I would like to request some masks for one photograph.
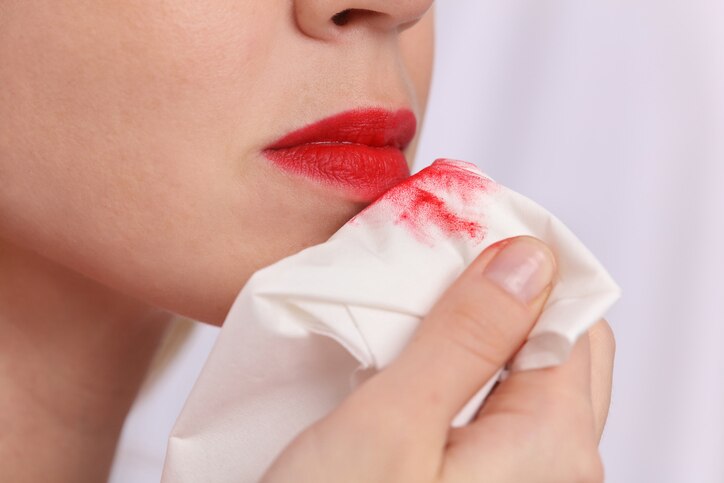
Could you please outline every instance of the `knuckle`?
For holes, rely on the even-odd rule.
[[[554,458],[559,459],[563,454],[562,474],[560,480],[575,483],[602,483],[604,479],[604,466],[593,431],[593,423],[591,419],[590,409],[586,410],[581,404],[567,405],[557,405],[550,400],[548,409],[542,407],[542,412],[538,413],[536,418],[539,432],[538,439],[544,446],[557,448]]]
[[[615,335],[609,323],[604,319],[602,319],[592,327],[589,332],[590,343],[600,348],[613,357],[616,350],[616,344]]]
[[[602,483],[604,480],[604,468],[602,460],[598,451],[592,450],[594,451],[588,451],[576,458],[576,466],[574,470],[574,474],[572,480],[576,483]]]

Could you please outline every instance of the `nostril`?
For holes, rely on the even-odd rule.
[[[336,26],[342,26],[346,25],[349,21],[350,17],[351,9],[348,9],[341,11],[334,15],[331,19]]]
[[[389,15],[377,11],[362,9],[346,9],[337,13],[331,17],[332,22],[337,26],[345,26],[353,24],[360,24],[368,22],[371,23],[378,24],[378,19],[389,18]]]

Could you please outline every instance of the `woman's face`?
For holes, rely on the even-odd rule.
[[[166,0],[0,1],[0,238],[36,251],[99,282],[166,309],[201,320],[220,323],[241,287],[255,270],[327,238],[366,203],[318,182],[282,171],[263,154],[264,149],[289,132],[329,116],[355,108],[410,109],[419,117],[427,96],[432,56],[431,0]]]

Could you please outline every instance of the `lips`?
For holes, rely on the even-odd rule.
[[[264,150],[265,156],[275,165],[286,172],[307,178],[342,192],[347,197],[355,201],[370,202],[393,186],[411,176],[403,152],[414,136],[416,128],[416,120],[413,113],[406,109],[395,111],[376,108],[347,111],[327,118],[285,135]]]

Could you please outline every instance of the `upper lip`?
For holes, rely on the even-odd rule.
[[[391,110],[376,107],[374,108],[359,108],[335,114],[309,125],[291,132],[285,135],[267,147],[268,150],[279,150],[307,144],[356,144],[374,147],[391,147],[402,150],[406,148],[414,137],[416,129],[416,119],[413,113],[408,109]]]

